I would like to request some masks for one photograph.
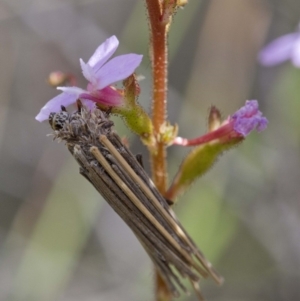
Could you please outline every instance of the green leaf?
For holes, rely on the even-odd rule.
[[[182,163],[178,171],[168,192],[168,198],[174,200],[179,194],[183,192],[198,178],[208,171],[213,165],[216,161],[219,156],[225,151],[240,143],[241,139],[237,138],[238,139],[232,139],[231,142],[226,143],[216,140],[199,146],[194,148],[187,156]]]

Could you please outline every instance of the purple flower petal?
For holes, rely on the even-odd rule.
[[[77,95],[63,92],[46,103],[46,105],[41,109],[39,113],[35,118],[37,120],[41,122],[48,119],[49,118],[49,114],[53,112],[57,112],[61,111],[61,105],[65,106],[69,106],[70,104],[75,103],[77,99]]]
[[[246,102],[245,106],[238,110],[235,114],[231,116],[231,120],[234,122],[233,126],[235,131],[245,137],[246,136],[253,130],[256,129],[257,131],[261,131],[265,129],[267,127],[268,121],[262,114],[258,109],[258,103],[255,99],[250,101],[246,101]]]
[[[98,81],[97,89],[101,89],[111,84],[124,79],[131,75],[140,64],[142,60],[143,55],[131,54],[118,56],[112,59],[108,62],[99,70],[96,73]]]
[[[92,67],[88,64],[87,64],[81,59],[80,58],[80,63],[82,71],[83,74],[86,79],[95,86],[97,85],[97,78],[95,72]]]
[[[263,65],[268,66],[272,66],[280,63],[291,58],[293,48],[295,43],[299,38],[299,33],[292,33],[283,36],[276,39],[265,47],[262,50],[259,54],[259,60]]]
[[[259,133],[260,132],[266,129],[269,122],[268,121],[266,117],[261,117],[256,127],[256,129]]]
[[[75,87],[57,87],[57,91],[58,90],[62,91],[68,94],[72,94],[76,95],[77,99],[78,98],[80,94],[85,92],[86,91],[78,87],[73,86]]]
[[[114,36],[113,36],[109,38],[99,46],[89,60],[88,63],[95,71],[96,72],[100,69],[105,62],[113,55],[117,48],[119,44],[119,43],[118,39]]]
[[[300,66],[300,35],[299,33],[299,38],[295,41],[291,57],[291,60],[294,66],[299,68]]]

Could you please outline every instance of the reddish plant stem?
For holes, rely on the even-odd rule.
[[[152,118],[155,134],[159,136],[161,125],[165,122],[166,116],[167,83],[167,32],[166,25],[161,22],[162,14],[162,9],[160,0],[146,0],[146,4],[150,23],[151,39],[151,47],[153,80],[152,113]],[[151,153],[151,164],[153,180],[160,192],[164,195],[166,191],[167,181],[166,146],[158,140],[156,151]],[[172,295],[165,282],[157,271],[156,274],[156,301],[168,301],[172,300]]]
[[[161,125],[165,122],[166,114],[167,81],[167,37],[165,24],[161,24],[161,10],[159,0],[146,0],[150,22],[151,36],[153,81],[152,120],[154,128],[155,134],[159,134]],[[163,143],[158,142],[156,152],[152,152],[151,158],[152,164],[152,173],[154,182],[162,194],[165,192],[167,179],[166,166],[166,149]]]

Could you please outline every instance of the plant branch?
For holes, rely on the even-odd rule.
[[[166,116],[167,81],[167,34],[166,25],[161,23],[161,10],[159,0],[146,0],[148,12],[150,20],[152,55],[153,84],[152,107],[152,119],[155,135],[159,138],[160,128],[164,124]],[[166,152],[164,144],[158,138],[156,151],[151,153],[152,168],[153,180],[162,194],[165,192],[167,179],[166,166],[165,157],[166,159]]]
[[[152,113],[152,120],[156,137],[159,137],[161,127],[165,122],[167,113],[166,112],[167,86],[167,26],[161,22],[162,14],[162,8],[160,0],[146,0],[146,5],[148,13],[150,24],[151,39],[150,43],[151,47],[151,57],[153,77]],[[163,142],[157,139],[157,145],[156,150],[151,152],[151,164],[153,180],[160,192],[164,195],[166,191],[167,181],[166,148]],[[156,301],[169,301],[172,299],[172,295],[165,283],[158,272],[156,272]]]

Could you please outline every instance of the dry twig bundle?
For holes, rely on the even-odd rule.
[[[205,277],[211,276],[218,284],[222,283],[222,278],[213,268],[210,262],[208,262],[181,225],[165,199],[159,192],[137,159],[122,142],[120,138],[112,129],[113,123],[109,118],[109,113],[105,113],[97,109],[91,112],[83,107],[77,112],[70,114],[62,106],[62,112],[55,114],[50,114],[49,120],[54,131],[54,138],[65,141],[69,150],[80,165],[80,172],[97,190],[132,230],[135,234],[152,260],[175,297],[179,296],[178,286],[186,292],[186,288],[179,277],[185,277],[190,280],[198,295],[199,300],[203,300],[199,286],[200,276]]]

